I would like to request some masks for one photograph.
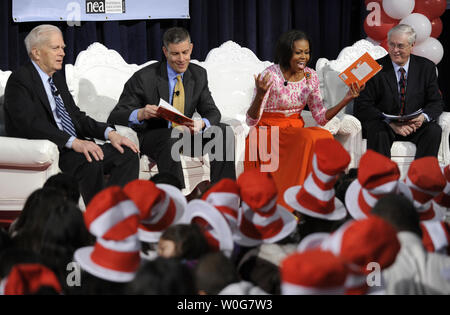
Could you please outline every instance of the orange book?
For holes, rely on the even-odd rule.
[[[371,78],[382,69],[382,66],[377,63],[370,55],[370,54],[366,52],[338,76],[350,87],[353,83],[357,82],[361,86],[363,85]]]

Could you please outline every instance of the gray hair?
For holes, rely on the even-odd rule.
[[[191,39],[189,33],[185,28],[179,27],[172,27],[165,32],[163,36],[163,44],[166,49],[168,49],[168,45],[171,44],[177,44],[184,41],[188,40],[189,43],[191,43]]]
[[[402,33],[408,35],[408,41],[410,45],[413,45],[414,44],[416,40],[416,36],[417,36],[415,31],[410,25],[404,24],[400,24],[390,29],[390,31],[388,33],[388,39],[389,41],[393,33]]]
[[[42,24],[32,29],[28,35],[26,36],[24,40],[27,52],[30,57],[31,55],[31,50],[35,47],[42,45],[45,42],[49,40],[49,35],[54,32],[58,32],[62,34],[61,30],[57,27],[53,25],[47,24]]]

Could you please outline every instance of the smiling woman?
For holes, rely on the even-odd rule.
[[[265,70],[255,78],[256,91],[253,101],[247,113],[247,123],[250,127],[254,127],[246,141],[246,159],[244,163],[245,170],[256,168],[265,171],[271,172],[278,188],[278,202],[289,209],[283,198],[285,190],[296,185],[302,185],[312,166],[312,156],[316,140],[333,137],[328,131],[319,127],[304,128],[304,123],[300,114],[307,104],[316,122],[323,126],[354,98],[359,95],[360,88],[356,86],[349,90],[341,102],[328,110],[324,107],[319,88],[319,81],[316,72],[307,66],[311,58],[311,44],[309,38],[303,31],[292,30],[280,36],[276,47],[275,64]],[[261,149],[270,147],[271,157],[263,156],[260,154],[269,150]],[[257,139],[256,143],[251,139]],[[255,132],[258,136],[254,136]]]

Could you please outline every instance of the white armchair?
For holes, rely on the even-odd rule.
[[[347,88],[338,75],[363,54],[367,51],[375,60],[384,57],[388,52],[380,46],[375,46],[367,40],[360,40],[350,47],[346,47],[341,51],[336,60],[329,61],[328,59],[320,58],[316,64],[316,68],[321,84],[321,90],[326,107],[330,107],[336,104],[342,99],[346,92]],[[338,114],[341,120],[340,131],[336,138],[342,142],[351,155],[351,167],[358,167],[360,158],[366,150],[366,139],[362,138],[361,123],[352,115],[353,111],[353,105],[352,103],[347,106],[345,110]],[[395,141],[391,149],[391,159],[396,162],[399,166],[402,177],[406,175],[410,163],[414,160],[416,149],[415,145],[411,142],[399,141]],[[439,123],[443,130],[441,144],[438,155],[438,158],[441,165],[448,165],[450,162],[449,141],[450,123],[450,112],[444,112],[439,119]],[[346,137],[345,141],[340,137]]]

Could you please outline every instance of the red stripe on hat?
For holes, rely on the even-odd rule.
[[[240,227],[241,232],[248,237],[253,239],[262,240],[270,238],[276,236],[282,230],[283,226],[283,222],[282,217],[278,219],[265,226],[256,225],[250,222],[243,214]]]
[[[111,240],[118,241],[123,240],[130,236],[136,234],[139,223],[139,217],[136,213],[136,215],[129,216],[129,217],[121,221],[114,226],[105,233],[101,238],[107,240]]]
[[[270,210],[265,212],[260,209],[251,209],[259,215],[263,217],[271,217],[275,213],[277,206],[277,205],[275,202],[274,205]]]
[[[208,244],[210,248],[214,251],[219,251],[220,249],[220,244],[218,240],[208,231],[204,230],[203,233],[204,234]]]
[[[383,155],[372,150],[368,149],[365,154],[361,157],[360,164],[358,170],[358,180],[361,186],[369,190],[390,182],[397,181],[400,177],[400,172],[398,166],[395,162]]]
[[[435,202],[442,206],[446,208],[450,208],[450,195],[444,194],[446,193],[440,193],[434,200]]]
[[[91,260],[100,266],[114,271],[125,272],[135,272],[138,268],[140,264],[140,260],[139,251],[133,252],[123,252],[115,251],[108,249],[104,247],[98,242],[95,243],[94,249],[91,255]]]
[[[321,201],[304,189],[304,185],[300,190],[298,194],[296,195],[296,199],[301,206],[311,211],[322,214],[329,214],[335,210],[335,198],[332,198],[328,201]]]
[[[425,221],[433,219],[435,216],[435,211],[434,211],[432,203],[431,204],[430,209],[429,207],[426,211],[420,212],[419,213],[419,217],[420,221]]]
[[[140,228],[141,228],[146,231],[153,232],[157,232],[165,230],[168,227],[174,222],[176,214],[176,207],[174,201],[169,197],[170,199],[168,207],[165,213],[161,219],[161,220],[154,224],[141,223]]]
[[[92,200],[88,204],[84,213],[84,217],[85,223],[88,229],[89,229],[91,223],[97,218],[121,202],[129,199],[127,195],[123,192],[121,188],[117,186],[112,186],[103,190],[94,196]]]
[[[443,190],[446,184],[446,180],[439,165],[438,158],[429,156],[417,159],[412,162],[408,170],[408,177],[413,184],[422,189],[429,191],[439,192]]]
[[[433,199],[434,196],[428,193],[415,189],[414,187],[410,187],[413,197],[413,199],[421,204],[424,204],[430,200]]]
[[[434,252],[435,250],[434,244],[432,240],[428,230],[422,222],[420,225],[422,232],[422,242],[425,248],[428,252]]]
[[[323,190],[329,190],[333,188],[337,180],[337,176],[334,177],[334,179],[326,183],[322,182],[319,177],[318,177],[314,171],[312,171],[311,174],[314,181],[319,188]]]
[[[215,208],[219,210],[222,214],[223,215],[228,215],[236,219],[237,219],[238,215],[237,211],[236,210],[229,207],[221,206],[215,206]]]
[[[372,208],[372,206],[367,203],[363,193],[363,189],[361,189],[358,195],[358,205],[361,211],[368,216],[369,215]],[[370,195],[377,199],[379,199],[378,198],[368,192]]]
[[[146,180],[137,179],[130,182],[125,186],[123,190],[136,205],[140,212],[141,219],[146,219],[150,216],[153,206],[159,203],[164,197],[163,191],[158,188],[153,182]]]

